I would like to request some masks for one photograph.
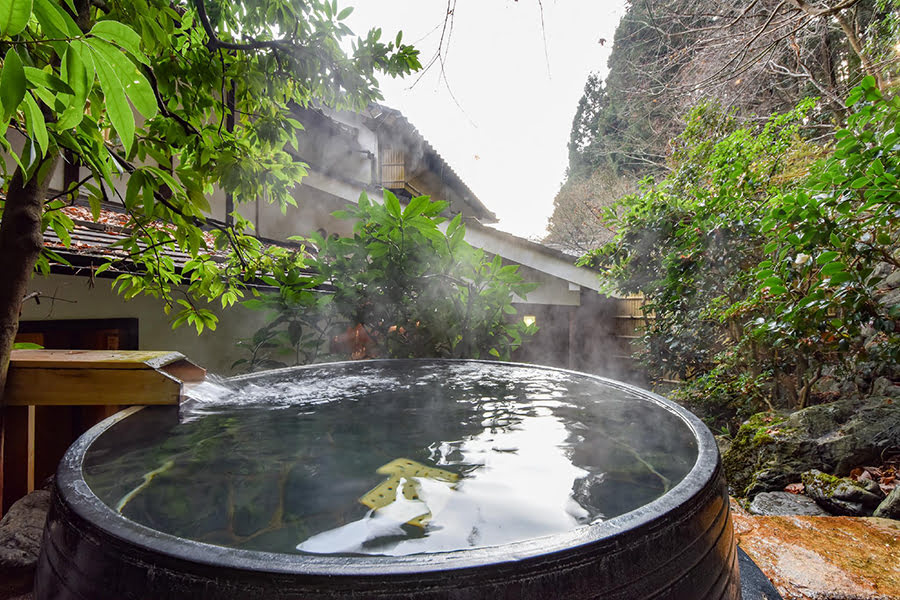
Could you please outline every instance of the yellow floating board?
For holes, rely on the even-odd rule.
[[[359,499],[360,503],[374,510],[382,509],[396,500],[398,488],[402,487],[401,492],[404,498],[411,501],[419,500],[419,487],[412,478],[426,478],[454,484],[459,478],[458,474],[444,470],[427,466],[412,460],[399,458],[379,468],[375,472],[391,476]],[[411,525],[423,527],[431,517],[431,512],[427,512],[406,522]]]
[[[454,483],[458,481],[459,475],[449,471],[427,466],[412,460],[403,458],[398,458],[388,463],[377,469],[377,473],[408,478],[413,477],[427,478],[450,483]]]

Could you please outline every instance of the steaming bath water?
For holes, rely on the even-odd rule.
[[[494,546],[564,532],[631,512],[665,494],[688,474],[697,459],[697,442],[686,422],[665,407],[602,380],[567,372],[489,363],[409,362],[404,370],[357,365],[345,372],[334,369],[285,370],[260,379],[202,385],[182,408],[179,423],[149,427],[139,435],[118,436],[113,426],[86,451],[83,466],[84,478],[97,497],[129,519],[158,531],[214,545],[281,553],[398,556]]]

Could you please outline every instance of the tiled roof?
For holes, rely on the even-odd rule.
[[[124,262],[117,268],[110,268],[107,273],[115,275],[129,270],[129,252],[116,244],[122,241],[128,233],[129,216],[116,210],[102,209],[96,222],[89,208],[81,206],[71,206],[60,209],[74,221],[74,228],[70,233],[71,241],[68,247],[51,227],[44,232],[44,246],[58,254],[71,264],[55,263],[51,262],[51,266],[58,270],[66,270],[80,274],[85,267],[95,267],[112,258],[119,258]],[[203,232],[209,249],[208,253],[215,260],[225,260],[228,251],[214,249],[214,240],[212,232]],[[163,254],[172,259],[178,271],[191,259],[187,253],[166,249]],[[278,244],[295,248],[296,244]],[[272,240],[264,240],[267,244],[274,245]]]
[[[51,227],[44,232],[44,246],[52,250],[74,264],[82,265],[92,263],[91,258],[107,259],[114,258],[128,259],[129,252],[115,245],[123,240],[128,232],[126,227],[129,221],[128,215],[114,210],[102,209],[95,222],[89,208],[80,206],[71,206],[60,209],[74,221],[74,229],[70,232],[71,243],[67,246]],[[190,258],[188,254],[167,249],[164,253],[174,261],[176,267],[180,269]],[[205,233],[209,248],[213,248],[213,239],[211,234]],[[210,254],[224,258],[225,252],[211,252]]]

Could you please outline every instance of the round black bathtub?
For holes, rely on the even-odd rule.
[[[304,598],[677,599],[741,599],[738,564],[725,484],[714,438],[695,416],[655,394],[603,378],[544,367],[475,361],[369,361],[308,366],[233,379],[230,396],[177,411],[169,408],[129,409],[97,425],[72,446],[61,463],[36,577],[35,596],[38,600],[111,600],[179,598]]]

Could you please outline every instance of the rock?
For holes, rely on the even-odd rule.
[[[881,499],[884,499],[885,495],[877,481],[873,479],[863,479],[861,478],[856,480],[856,483],[861,486],[866,490],[877,496]]]
[[[0,597],[5,598],[29,592],[32,586],[34,571],[37,560],[45,522],[50,503],[50,492],[46,490],[36,490],[13,504],[0,522]]]
[[[828,512],[823,509],[812,499],[804,495],[785,492],[764,492],[759,494],[754,498],[749,507],[749,513],[755,515],[796,515],[819,516],[830,516]]]
[[[900,269],[896,269],[881,282],[880,287],[891,289],[900,287]]]
[[[872,396],[864,399],[848,398],[800,410],[788,416],[769,413],[759,413],[746,422],[736,434],[730,447],[722,458],[729,484],[736,496],[753,497],[762,492],[782,490],[787,484],[798,480],[803,472],[813,469],[840,475],[848,474],[853,467],[878,461],[884,449],[900,446],[900,402],[881,396]]]
[[[881,304],[886,307],[892,307],[900,303],[900,287],[889,291],[880,297],[878,301]]]
[[[900,523],[888,519],[866,518],[794,516],[755,516],[733,515],[735,534],[740,546],[770,579],[785,600],[884,600],[900,597]]]
[[[848,478],[842,478],[829,475],[817,470],[812,470],[801,474],[806,494],[822,507],[834,514],[850,516],[866,516],[871,515],[873,511],[882,501],[883,494],[870,491],[861,483]]]
[[[890,494],[884,499],[874,511],[873,516],[877,517],[895,519],[900,520],[900,485],[892,490]]]
[[[879,377],[874,381],[872,391],[874,395],[896,398],[900,397],[900,386],[896,385],[889,379],[885,377]]]

